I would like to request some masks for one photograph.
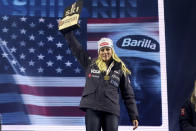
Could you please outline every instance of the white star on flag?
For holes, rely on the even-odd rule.
[[[26,18],[23,16],[24,17],[20,18],[22,22],[26,22],[27,18]]]
[[[53,50],[52,49],[48,49],[48,54],[53,54]]]
[[[77,67],[75,70],[75,73],[80,73],[81,71],[82,70]]]
[[[11,26],[13,27],[17,27],[17,25],[14,21]]]
[[[48,67],[52,67],[54,63],[52,61],[48,61],[47,64]]]
[[[49,40],[47,41],[53,41],[54,37],[50,36],[46,38]]]
[[[11,50],[11,53],[15,53],[16,52],[16,48],[14,47],[13,47],[9,50]]]
[[[3,39],[2,44],[3,46],[7,46],[7,44],[8,42],[4,40]]]
[[[4,21],[6,21],[10,18],[8,16],[4,16],[2,17]]]
[[[8,57],[8,54],[4,52],[2,55],[2,57]]]
[[[8,32],[8,30],[5,26],[2,30],[4,33]]]
[[[41,40],[38,44],[38,45],[43,47],[45,43],[44,44]]]
[[[32,59],[29,63],[29,66],[34,66],[35,63]]]
[[[36,27],[35,26],[35,24],[32,22],[32,23],[28,25],[32,28]]]
[[[57,73],[62,73],[62,70],[59,66],[56,70]]]
[[[43,60],[45,56],[44,57],[41,53],[39,56],[38,54],[38,59],[41,60]]]
[[[12,34],[11,37],[12,39],[16,39],[18,37],[14,34]]]
[[[65,63],[67,67],[71,67],[71,64],[73,64],[69,61],[68,61]]]
[[[26,69],[23,67],[18,68],[21,70],[19,71],[24,73]]]
[[[52,29],[54,25],[50,23],[49,25],[48,23],[48,29]]]
[[[17,62],[16,60],[12,60],[11,62],[14,66]]]
[[[29,53],[34,53],[35,51],[35,49],[31,47],[29,50]]]
[[[35,36],[33,34],[29,36],[29,40],[35,40]]]
[[[20,32],[22,34],[26,34],[26,30],[25,29],[21,29]]]
[[[22,53],[20,56],[20,59],[25,59],[26,56]]]
[[[63,56],[59,55],[55,57],[58,59],[56,60],[62,60]]]
[[[57,45],[57,48],[62,48],[63,44],[59,42],[55,45]]]
[[[44,69],[41,67],[38,68],[38,73],[43,73]]]
[[[26,45],[25,41],[21,41],[20,44],[22,46],[26,46]]]
[[[44,35],[44,31],[43,30],[39,30],[39,33],[40,35]]]
[[[40,23],[44,23],[45,19],[41,18],[39,20]]]

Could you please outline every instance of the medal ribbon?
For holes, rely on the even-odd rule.
[[[110,65],[106,71],[106,76],[108,76],[111,70],[114,65],[114,60]]]

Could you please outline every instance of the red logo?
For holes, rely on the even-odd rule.
[[[185,114],[185,108],[182,108],[181,111],[181,116],[184,116]]]
[[[91,73],[89,73],[88,77],[91,78]]]
[[[101,43],[100,46],[110,45],[108,44],[110,43],[105,42]]]

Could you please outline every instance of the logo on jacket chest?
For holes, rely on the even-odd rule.
[[[91,73],[98,74],[100,74],[100,70],[92,69],[91,68]]]
[[[88,75],[89,78],[94,77],[95,78],[99,78],[100,76],[99,75],[101,72],[100,71],[95,69],[91,69],[89,74]]]

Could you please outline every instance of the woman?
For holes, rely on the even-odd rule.
[[[181,111],[179,119],[179,123],[182,131],[196,131],[196,82],[195,80],[195,84],[193,92],[191,93],[191,97],[185,101],[185,102],[181,108]]]
[[[101,127],[105,131],[118,131],[118,124],[120,112],[119,97],[119,92],[121,92],[123,98],[129,114],[130,119],[131,119],[134,126],[133,129],[136,129],[138,126],[138,113],[135,101],[134,94],[133,90],[130,84],[129,76],[130,72],[125,65],[118,57],[115,53],[113,47],[113,43],[111,39],[107,38],[103,38],[98,41],[98,59],[93,59],[89,56],[88,56],[87,52],[82,49],[81,45],[74,36],[72,32],[64,34],[70,49],[85,70],[86,82],[79,108],[86,112],[85,119],[86,131],[101,131]]]

